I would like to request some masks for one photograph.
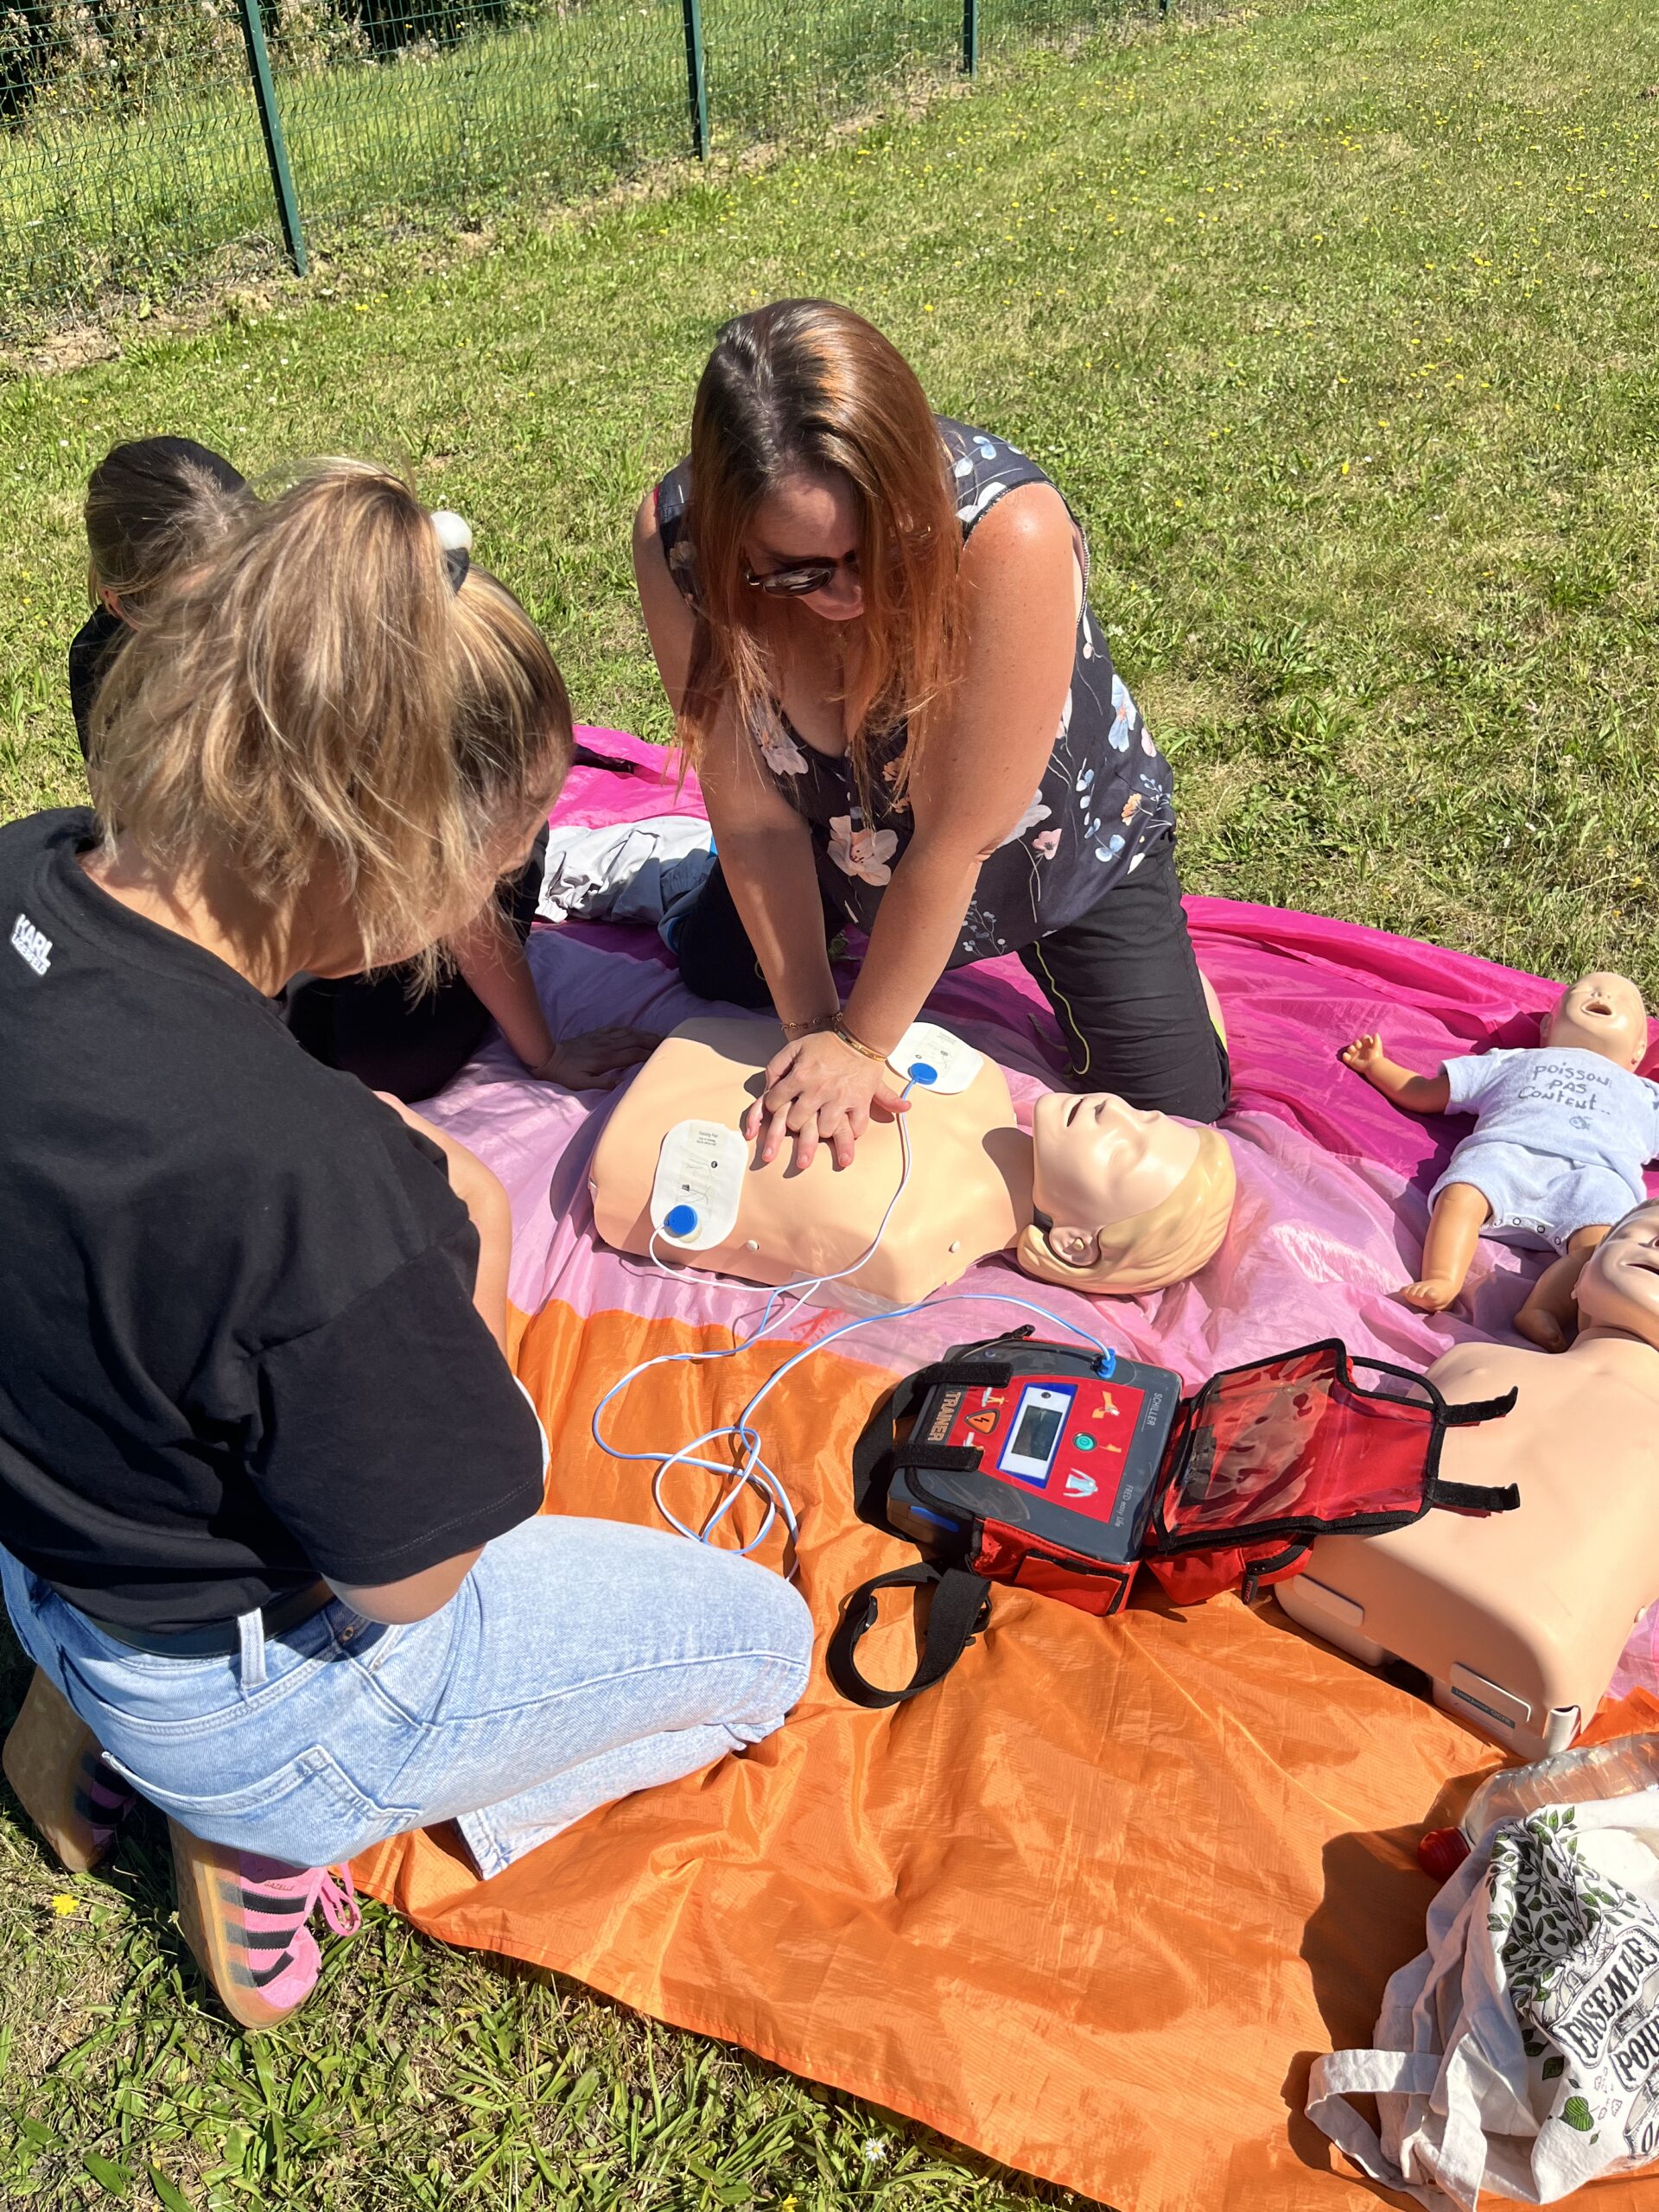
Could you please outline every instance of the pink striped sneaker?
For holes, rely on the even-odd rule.
[[[135,1792],[108,1767],[94,1735],[38,1668],[16,1719],[5,1741],[0,1764],[24,1809],[68,1872],[86,1872],[99,1865],[112,1849],[119,1821],[136,1802]]]
[[[361,1922],[349,1868],[303,1869],[262,1856],[200,1841],[169,1820],[181,1933],[229,2014],[250,2030],[272,2026],[297,2011],[316,1986],[321,1955],[308,1923],[319,1907],[328,1927],[338,1936],[355,1934]]]

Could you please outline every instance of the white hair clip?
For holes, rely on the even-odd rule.
[[[444,556],[453,590],[459,591],[468,572],[473,538],[470,526],[460,515],[447,509],[430,512],[430,518]]]

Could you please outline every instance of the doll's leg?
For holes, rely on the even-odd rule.
[[[1401,1294],[1406,1303],[1421,1312],[1440,1312],[1452,1304],[1461,1290],[1482,1229],[1491,1216],[1491,1207],[1484,1193],[1470,1183],[1448,1184],[1434,1203],[1424,1248],[1421,1278],[1405,1286]]]
[[[1543,1271],[1515,1317],[1516,1332],[1546,1351],[1564,1351],[1573,1332],[1575,1284],[1589,1256],[1609,1233],[1609,1224],[1582,1227],[1568,1240],[1565,1251]]]

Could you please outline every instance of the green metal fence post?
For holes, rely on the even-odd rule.
[[[302,276],[307,272],[308,260],[264,33],[259,0],[239,0],[251,74],[285,245],[296,272]]]
[[[708,116],[700,0],[683,0],[683,9],[693,155],[700,161],[707,158],[709,140]]]
[[[979,41],[979,0],[963,0],[963,56],[962,67],[964,73],[973,74],[976,73]]]

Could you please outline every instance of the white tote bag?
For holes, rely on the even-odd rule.
[[[1551,1807],[1493,1827],[1429,1907],[1427,1949],[1389,1981],[1371,2050],[1344,2050],[1314,2061],[1307,2114],[1367,2176],[1411,2194],[1433,2212],[1473,2212],[1483,2194],[1529,2204],[1552,2204],[1593,2178],[1634,2171],[1659,2158],[1659,1787],[1614,1799]],[[1364,2092],[1377,2095],[1380,2135],[1348,2100]]]

